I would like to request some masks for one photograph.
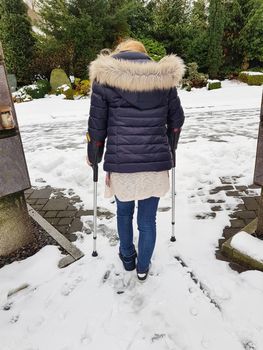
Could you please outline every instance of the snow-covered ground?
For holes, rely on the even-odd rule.
[[[177,154],[176,183],[176,243],[170,243],[170,210],[157,212],[158,237],[150,276],[145,284],[138,283],[134,272],[124,272],[117,255],[118,246],[113,244],[110,237],[116,230],[115,217],[109,220],[103,219],[98,223],[107,225],[109,234],[98,236],[98,258],[91,257],[92,247],[92,236],[80,236],[76,244],[86,254],[84,258],[61,271],[56,266],[61,256],[58,249],[52,246],[45,247],[40,252],[24,261],[14,263],[0,270],[0,350],[79,350],[83,349],[98,350],[104,349],[129,350],[182,350],[263,349],[263,272],[249,271],[239,274],[231,269],[226,262],[216,260],[214,253],[225,225],[229,223],[228,212],[223,210],[213,219],[197,220],[194,215],[211,210],[207,201],[210,190],[220,184],[219,176],[240,176],[237,183],[244,185],[252,183],[262,89],[235,82],[225,81],[222,89],[210,91],[204,89],[178,92],[187,116]],[[39,186],[47,184],[55,187],[71,189],[80,196],[87,210],[92,208],[92,171],[85,163],[85,133],[89,109],[89,99],[66,101],[58,97],[53,97],[16,105],[17,112],[32,183]],[[110,200],[103,198],[104,186],[104,174],[100,168],[98,205],[114,212],[116,207]],[[224,206],[234,208],[239,201],[220,192],[212,198],[226,200]],[[29,288],[7,298],[8,291],[24,283],[30,284]],[[168,208],[171,204],[170,193],[160,200],[159,208]],[[201,288],[192,280],[191,274],[201,282]],[[180,262],[181,258],[188,267],[184,268]],[[83,217],[83,221],[89,221],[93,217]]]

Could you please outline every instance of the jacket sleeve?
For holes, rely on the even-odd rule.
[[[167,128],[169,129],[173,128],[180,129],[184,123],[185,118],[183,109],[181,105],[180,99],[178,95],[177,90],[176,88],[171,88],[170,92],[169,93],[168,107]]]
[[[104,87],[97,82],[93,82],[92,89],[90,106],[90,110],[88,124],[88,132],[91,139],[97,141],[104,142],[107,136],[107,129],[108,109],[108,105],[105,94]]]

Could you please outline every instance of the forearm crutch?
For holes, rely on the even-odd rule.
[[[171,148],[172,154],[172,184],[171,188],[172,206],[172,216],[171,218],[172,232],[170,240],[171,242],[175,242],[176,241],[175,234],[175,175],[176,157],[176,153],[177,145],[179,140],[181,129],[179,128],[173,128],[169,134],[169,140]]]
[[[93,167],[93,249],[92,256],[94,257],[98,256],[97,249],[96,250],[97,232],[97,193],[98,173],[98,169],[97,156],[95,156],[95,161],[92,167]]]

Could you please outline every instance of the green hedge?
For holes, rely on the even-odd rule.
[[[208,81],[207,88],[208,90],[212,90],[221,88],[221,82],[219,81]]]
[[[239,79],[243,82],[248,84],[249,85],[262,85],[263,83],[263,74],[259,72],[253,72],[253,76],[252,74],[248,74],[251,72],[244,72],[244,71],[239,74]],[[259,74],[256,74],[257,73]]]

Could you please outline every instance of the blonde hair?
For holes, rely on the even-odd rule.
[[[117,53],[121,51],[127,51],[125,50],[141,52],[147,54],[147,51],[144,45],[139,41],[132,39],[126,39],[118,44],[113,53]]]

